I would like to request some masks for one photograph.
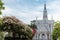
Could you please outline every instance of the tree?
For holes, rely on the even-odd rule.
[[[2,18],[0,18],[0,40],[4,40],[4,32],[3,34],[1,27],[2,29]],[[1,10],[4,9],[6,8],[2,6],[5,4],[1,1],[3,0],[0,0],[0,16],[2,14]]]
[[[28,25],[31,29],[32,27],[32,31],[33,35],[35,35],[37,28],[37,26],[36,25],[31,23],[32,24]]]
[[[57,40],[57,39],[60,35],[60,21],[57,21],[56,23],[55,21],[53,33],[52,34],[53,40]]]
[[[37,29],[37,26],[34,24],[28,25],[32,28]]]
[[[23,39],[25,37],[28,39],[32,39],[33,35],[32,30],[28,25],[24,23],[20,20],[19,20],[15,17],[14,16],[8,17],[9,16],[3,18],[3,30],[8,32],[8,33],[12,32],[13,33],[13,37],[17,36],[15,35],[18,34],[21,39],[21,35]],[[10,35],[10,34],[9,33],[9,35]]]
[[[0,40],[4,40],[4,34],[2,30],[2,18],[0,18]]]
[[[2,32],[0,32],[0,40],[4,40],[4,33]]]
[[[5,4],[1,1],[3,0],[0,0],[0,16],[2,14],[1,10],[4,9],[6,8],[2,6]]]
[[[60,40],[60,36],[59,35],[58,40]]]

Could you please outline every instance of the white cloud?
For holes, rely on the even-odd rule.
[[[43,5],[39,5],[41,6],[37,6],[31,10],[26,7],[24,10],[22,6],[21,9],[16,10],[18,9],[14,9],[8,6],[5,6],[5,10],[3,11],[3,15],[7,15],[11,16],[11,15],[15,16],[20,19],[26,23],[30,23],[30,21],[35,19],[36,16],[38,16],[38,19],[42,19],[43,13]],[[60,20],[60,4],[59,6],[60,2],[60,1],[56,1],[58,0],[51,2],[50,1],[47,5],[48,13],[48,17],[50,20],[52,15],[53,17],[53,19],[56,20]],[[18,7],[20,7],[19,5]],[[37,1],[38,1],[39,0],[37,0]],[[26,10],[26,8],[27,8],[27,9]]]
[[[50,9],[51,12],[48,14],[53,15],[53,18],[56,22],[56,20],[60,20],[60,1],[55,1],[48,4],[48,9]],[[48,10],[48,11],[49,11],[50,10]]]
[[[11,15],[14,11],[14,9],[10,8],[7,6],[5,6],[5,10],[3,10],[3,14],[1,15],[6,16],[10,16],[10,13]]]

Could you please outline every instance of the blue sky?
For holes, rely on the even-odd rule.
[[[60,0],[3,0],[3,1],[5,4],[4,3],[5,9],[3,12],[3,16],[15,16],[19,19],[26,23],[30,23],[31,20],[35,20],[37,15],[38,19],[38,20],[42,20],[43,12],[44,5],[44,1],[46,1],[48,14],[48,19],[51,20],[52,15],[53,17],[53,18],[56,22],[56,20],[60,20]]]

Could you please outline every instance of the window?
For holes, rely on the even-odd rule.
[[[42,34],[42,36],[45,36],[45,34]]]
[[[39,35],[40,37],[40,34]]]
[[[45,40],[45,34],[42,34],[42,40]]]
[[[49,24],[49,27],[51,27],[51,24]]]

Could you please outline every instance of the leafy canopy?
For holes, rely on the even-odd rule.
[[[57,21],[56,23],[55,21],[53,33],[52,34],[53,40],[57,40],[57,39],[60,35],[60,21]]]
[[[3,5],[5,4],[1,1],[3,0],[0,0],[0,16],[2,14],[1,10],[4,10],[5,8]]]

